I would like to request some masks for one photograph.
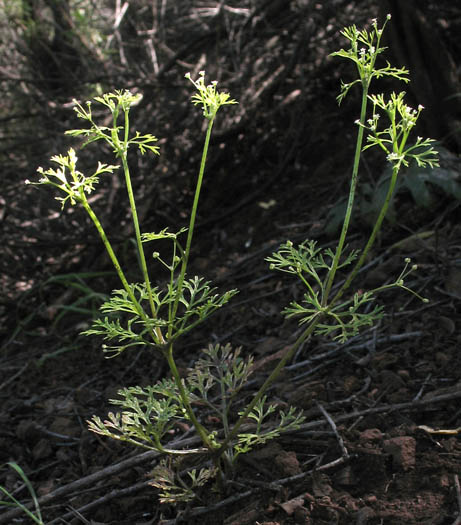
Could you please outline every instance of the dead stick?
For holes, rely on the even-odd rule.
[[[454,475],[454,480],[457,498],[459,512],[457,517],[455,521],[452,525],[461,525],[461,489],[458,474]]]
[[[70,483],[59,488],[49,494],[38,499],[39,506],[42,506],[51,502],[74,491],[95,483],[110,476],[153,459],[161,455],[155,451],[149,451],[105,468],[100,471]],[[397,410],[415,409],[420,407],[461,397],[461,390],[455,392],[428,399],[390,405],[386,405],[336,417],[337,422],[345,421],[369,414],[387,412]],[[11,523],[10,520],[22,514],[22,509],[14,509],[0,516],[0,524],[5,523]],[[185,440],[176,442],[171,444],[170,448],[179,448],[185,446],[196,445],[200,440],[196,437]],[[318,420],[302,425],[297,432],[319,427],[325,424],[324,420]],[[33,502],[25,505],[29,509],[33,507]]]
[[[120,498],[135,494],[141,490],[150,486],[150,480],[140,482],[126,488],[112,491],[97,499],[79,508],[76,513],[80,514],[92,510],[116,498]],[[70,511],[70,512],[51,521],[48,525],[56,525],[66,522],[63,520],[69,520],[76,515],[74,511]]]
[[[432,398],[388,405],[384,405],[347,414],[336,417],[336,423],[346,421],[367,415],[386,412],[390,412],[398,410],[407,410],[416,409],[425,406],[454,399],[461,398],[461,389],[458,391],[438,396]],[[325,420],[316,420],[302,425],[294,433],[301,433],[306,430],[325,425]]]
[[[190,511],[185,517],[189,518],[194,518],[215,512],[229,505],[234,504],[241,500],[250,496],[254,496],[264,491],[262,488],[258,487],[239,494],[234,495],[213,505],[205,507],[198,507]],[[302,473],[290,477],[277,480],[271,483],[274,488],[280,485],[286,485],[303,479],[317,471],[327,470],[347,462],[349,458],[341,457],[329,463]],[[176,525],[178,522],[178,518],[162,522],[162,525]]]
[[[151,450],[127,459],[103,469],[90,475],[65,485],[46,495],[38,499],[38,504],[41,506],[48,504],[53,501],[72,492],[79,490],[89,485],[93,485],[97,482],[133,467],[158,457],[161,455],[158,451]],[[169,444],[169,448],[180,448],[195,445],[201,441],[198,437],[194,437],[177,441]],[[0,524],[5,523],[10,524],[12,519],[22,514],[22,509],[14,509],[0,516]],[[23,505],[29,509],[33,507],[33,502]]]
[[[343,457],[348,458],[349,456],[347,449],[345,446],[344,442],[338,431],[337,427],[335,423],[331,417],[322,405],[318,402],[316,404],[330,425],[335,435],[340,447],[342,454]]]

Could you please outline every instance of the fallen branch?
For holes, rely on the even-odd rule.
[[[106,478],[151,460],[158,458],[161,454],[155,451],[148,451],[105,468],[100,471],[65,485],[38,499],[39,506],[43,506],[84,487],[91,485]],[[389,405],[385,405],[335,417],[336,423],[371,414],[416,409],[421,407],[454,399],[461,398],[461,390],[427,399]],[[177,449],[184,447],[195,446],[200,441],[198,437],[175,441],[169,447]],[[297,433],[323,426],[328,423],[325,419],[308,422],[301,426]],[[11,523],[12,519],[22,514],[22,509],[14,509],[0,516],[0,523]],[[112,499],[118,495],[119,491],[113,491],[107,498]],[[339,458],[334,464],[342,463],[346,458]],[[24,505],[28,508],[32,508],[34,502]],[[313,470],[323,470],[329,465],[326,465]],[[229,500],[222,500],[221,505],[227,505]],[[97,499],[98,505],[104,498]],[[299,476],[309,475],[310,471]],[[245,492],[240,498],[247,497]]]
[[[189,511],[186,516],[182,515],[179,517],[174,519],[161,522],[161,525],[176,525],[181,522],[179,520],[186,518],[195,518],[216,512],[229,505],[234,504],[239,501],[248,497],[257,495],[259,493],[263,492],[264,488],[259,487],[231,496],[213,505],[205,507],[198,507]],[[273,490],[275,488],[297,482],[307,477],[315,472],[327,470],[331,468],[336,467],[345,463],[350,459],[350,456],[347,458],[343,456],[331,462],[314,468],[306,472],[271,482],[268,488]]]
[[[346,421],[360,417],[366,416],[372,414],[417,409],[423,406],[427,406],[435,403],[444,402],[450,400],[461,398],[461,387],[460,390],[426,399],[388,405],[384,405],[342,415],[335,418],[336,423]],[[309,422],[302,425],[294,433],[298,433],[325,425],[327,422],[323,419]]]
[[[154,459],[162,455],[156,451],[145,452],[112,465],[92,474],[63,486],[44,496],[38,498],[38,504],[42,507],[56,500],[73,492],[94,484],[104,479]],[[176,449],[198,444],[201,440],[197,437],[193,437],[187,439],[175,441],[168,446]],[[0,524],[5,523],[10,524],[12,519],[18,517],[23,513],[22,509],[16,508],[0,516]],[[31,502],[23,505],[29,509],[33,507],[35,503]]]
[[[458,475],[455,475],[454,478],[456,493],[458,505],[459,512],[457,517],[452,525],[461,525],[461,489]]]

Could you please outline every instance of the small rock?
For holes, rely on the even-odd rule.
[[[394,391],[404,386],[405,386],[405,382],[399,375],[392,371],[385,369],[387,370],[382,370],[380,374],[382,383],[386,386],[386,389],[391,389],[389,390]]]
[[[296,509],[304,506],[304,499],[301,495],[300,497],[294,498],[285,502],[280,504],[280,506],[285,512],[288,516],[289,516],[293,515]]]
[[[373,494],[372,495],[368,495],[364,497],[364,501],[370,504],[373,504],[377,502],[377,496]]]
[[[415,467],[415,460],[416,442],[414,438],[409,436],[402,436],[389,439],[384,441],[383,446],[384,451],[392,455],[394,464],[400,467],[405,471]]]
[[[334,478],[337,483],[343,486],[353,486],[357,484],[357,480],[352,469],[350,465],[348,465],[337,472]]]
[[[321,473],[315,473],[312,478],[312,487],[313,493],[316,498],[329,498],[333,491],[333,487],[332,487],[330,478],[327,474]]]
[[[398,376],[402,378],[405,381],[409,381],[411,376],[410,375],[409,371],[404,369],[401,369],[397,371]]]
[[[451,483],[449,476],[445,473],[440,476],[440,478],[439,483],[442,488],[446,489],[450,487]]]
[[[268,458],[272,459],[274,456],[278,456],[283,450],[281,446],[275,441],[271,441],[268,445],[266,445],[261,448],[253,450],[247,455],[254,460],[259,461],[263,461],[268,459]]]
[[[291,476],[301,473],[302,471],[297,458],[295,452],[291,451],[287,452],[283,451],[275,457],[275,462],[280,471],[281,471],[282,475]]]
[[[451,318],[443,316],[439,316],[438,321],[438,326],[444,331],[446,335],[452,335],[454,334],[456,330],[456,326],[454,322]]]
[[[382,439],[383,435],[382,433],[379,429],[375,428],[371,428],[364,431],[360,434],[359,439],[361,443],[370,442],[380,441]]]
[[[81,428],[78,423],[74,418],[67,417],[59,416],[54,418],[49,426],[49,430],[58,434],[69,437],[76,437],[80,436],[81,432]]]

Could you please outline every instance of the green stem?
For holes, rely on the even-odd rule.
[[[168,339],[172,337],[173,321],[176,316],[181,296],[188,263],[189,259],[200,193],[202,184],[213,123],[213,117],[209,122],[207,129],[203,150],[200,168],[195,193],[189,225],[185,251],[182,255],[182,263],[177,287],[175,300],[170,313]],[[173,345],[170,344],[165,355],[170,369],[172,373],[183,403],[188,415],[204,444],[210,450],[214,449],[213,448],[205,428],[198,421],[192,409],[177,369],[173,355]]]
[[[282,358],[265,381],[243,413],[236,422],[231,431],[226,437],[215,454],[215,458],[218,458],[225,453],[232,439],[236,437],[240,428],[256,405],[264,395],[269,386],[275,381],[287,363],[293,356],[302,343],[312,335],[316,326],[323,319],[323,315],[321,312],[312,322],[308,327],[298,338]]]
[[[358,179],[358,173],[361,155],[364,131],[363,125],[365,121],[367,109],[368,97],[369,80],[362,80],[363,89],[361,110],[357,138],[354,161],[351,179],[351,183],[347,207],[339,241],[328,277],[322,298],[322,306],[326,306],[328,299],[340,261],[352,213],[355,195]]]
[[[375,74],[375,63],[379,52],[380,46],[381,36],[389,18],[387,18],[383,25],[381,30],[378,30],[376,25],[373,25],[377,42],[369,64],[364,65],[357,61],[357,67],[362,86],[362,100],[355,154],[349,196],[345,218],[343,224],[339,242],[336,250],[331,269],[328,274],[327,282],[322,295],[322,307],[326,306],[340,261],[352,213],[353,206],[358,178],[358,172],[361,156],[365,122],[367,110],[368,96],[369,89],[372,79]],[[357,43],[355,39],[352,46],[356,56],[358,56]]]
[[[189,225],[185,251],[182,257],[182,264],[178,281],[175,301],[171,313],[170,321],[174,319],[176,315],[180,300],[190,254],[191,247],[194,231],[197,211],[200,194],[205,168],[212,128],[213,127],[214,117],[209,120],[202,155],[200,169],[198,177]],[[172,327],[171,321],[169,327],[168,339],[171,335]]]
[[[221,407],[220,412],[222,419],[224,434],[226,437],[229,433],[228,412],[228,407],[226,399],[226,392],[224,379],[222,369],[219,368],[219,379],[220,387],[221,403]]]
[[[128,195],[135,232],[137,247],[139,255],[141,268],[146,287],[152,318],[157,318],[151,287],[141,236],[138,215],[131,182],[131,178],[127,160],[129,121],[128,110],[125,110],[125,133],[123,145],[120,148],[120,153],[125,177],[126,187]],[[164,344],[164,339],[160,327],[156,327],[154,341],[159,344]]]
[[[82,204],[85,210],[93,222],[97,230],[108,253],[114,267],[123,286],[134,305],[135,305],[138,314],[147,324],[148,319],[142,307],[136,298],[125,276],[117,257],[107,236],[99,220],[89,204],[83,192],[82,193]]]
[[[385,200],[368,241],[359,259],[353,269],[340,289],[331,301],[330,306],[337,302],[349,287],[364,263],[368,254],[374,243],[378,234],[392,198],[397,180],[397,176],[399,172],[399,167],[393,167],[392,175],[387,194]]]
[[[189,399],[178,371],[173,355],[173,345],[170,344],[164,354],[179,391],[180,398],[189,418],[207,449],[212,450],[214,448],[208,437],[208,434],[206,430],[200,423],[196,417],[190,404]]]

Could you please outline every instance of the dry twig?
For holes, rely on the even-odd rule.
[[[454,478],[455,487],[456,491],[458,506],[459,512],[457,517],[455,521],[452,525],[461,525],[461,489],[458,475],[455,475]]]

